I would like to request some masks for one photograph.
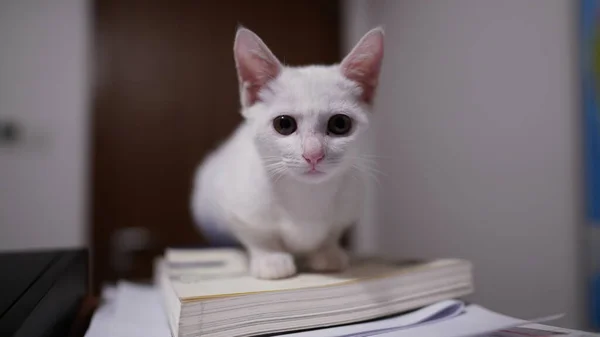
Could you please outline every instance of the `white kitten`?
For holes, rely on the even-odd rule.
[[[366,34],[340,64],[325,66],[288,67],[281,64],[259,37],[247,29],[239,28],[235,37],[234,52],[240,86],[242,113],[245,119],[229,139],[204,160],[196,174],[192,203],[194,217],[207,236],[233,234],[249,251],[251,272],[256,278],[273,279],[289,277],[297,272],[295,258],[305,258],[308,267],[316,271],[340,271],[348,265],[348,259],[339,242],[342,233],[358,221],[362,211],[365,188],[363,177],[366,157],[361,152],[359,144],[369,123],[371,107],[377,85],[383,54],[383,30],[377,27]]]

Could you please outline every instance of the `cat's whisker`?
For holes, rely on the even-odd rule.
[[[378,163],[379,158],[366,156],[361,155],[359,156],[349,156],[348,158],[353,160],[360,161],[364,161],[376,164]]]
[[[276,183],[284,176],[287,171],[287,167],[284,163],[279,160],[278,161],[270,164],[265,165],[268,174],[270,179],[275,183]]]
[[[368,165],[364,162],[358,161],[354,163],[353,162],[352,167],[355,169],[361,172],[370,180],[375,182],[378,186],[379,187],[381,187],[381,183],[379,177],[380,176],[385,176],[386,174],[382,171],[376,168],[372,165]]]
[[[275,175],[281,172],[281,171],[285,171],[287,169],[283,165],[279,166],[273,167],[268,170],[269,171],[271,175]]]
[[[272,163],[268,163],[264,166],[267,168],[276,167],[284,166],[284,164],[280,162],[270,162]]]
[[[287,166],[291,168],[296,168],[301,169],[306,167],[306,165],[305,164],[297,163],[289,163],[285,166]]]
[[[353,179],[358,181],[362,181],[364,180],[363,177],[357,174],[356,173],[357,170],[350,170],[350,174]]]
[[[392,159],[392,157],[388,156],[384,156],[376,154],[362,154],[359,156],[367,158],[382,159]]]
[[[368,170],[375,174],[380,176],[384,176],[387,177],[387,174],[384,172],[374,167],[368,167],[367,170]]]
[[[356,165],[362,167],[364,167],[365,170],[369,170],[379,175],[388,176],[385,173],[377,168],[378,164],[378,162],[373,160],[362,158],[356,158]]]
[[[270,164],[279,163],[281,162],[280,158],[273,157],[275,158],[263,158],[263,162],[266,164]]]
[[[378,176],[368,171],[364,171],[364,169],[362,172],[367,179],[374,182],[378,187],[382,187],[381,181],[380,180]]]
[[[277,172],[273,178],[274,179],[273,182],[275,184],[284,176],[287,170],[288,169],[284,166],[282,166]]]

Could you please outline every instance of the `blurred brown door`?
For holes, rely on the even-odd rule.
[[[151,277],[152,259],[168,246],[200,244],[203,240],[193,224],[189,209],[189,201],[193,172],[205,154],[227,136],[240,121],[237,82],[232,53],[234,34],[239,23],[259,34],[281,60],[288,64],[331,63],[340,61],[339,6],[338,1],[316,0],[252,0],[188,1],[96,0],[94,13],[95,21],[95,80],[93,92],[93,193],[91,238],[95,285],[120,278],[135,279]]]

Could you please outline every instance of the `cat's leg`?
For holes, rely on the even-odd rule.
[[[347,254],[340,244],[341,232],[336,231],[335,233],[332,233],[320,248],[308,255],[306,261],[308,268],[315,271],[322,272],[337,272],[345,270],[349,265],[349,258]]]
[[[250,271],[253,276],[260,279],[278,279],[287,278],[296,274],[296,264],[292,255],[283,251],[258,249],[252,246],[248,247],[250,258]]]
[[[248,251],[250,262],[250,273],[255,277],[261,279],[280,279],[289,277],[295,275],[297,271],[294,256],[285,250],[278,235],[274,232],[267,231],[247,230],[241,230],[238,228],[236,235]]]

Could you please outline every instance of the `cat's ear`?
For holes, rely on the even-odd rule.
[[[347,78],[358,83],[363,90],[362,99],[368,103],[372,102],[378,84],[381,66],[383,60],[384,48],[384,32],[382,28],[378,27],[366,33],[348,55],[344,59],[340,65],[343,75]]]
[[[262,40],[254,33],[246,28],[240,27],[237,31],[234,44],[234,55],[237,71],[241,94],[241,102],[244,107],[251,106],[259,100],[258,94],[263,87],[271,80],[278,76],[282,68],[281,64]]]

